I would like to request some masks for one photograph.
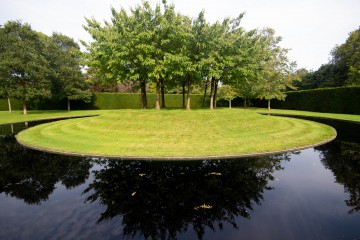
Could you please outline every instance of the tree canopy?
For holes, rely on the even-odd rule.
[[[290,63],[286,56],[287,50],[280,47],[281,38],[277,37],[272,29],[246,31],[240,24],[245,13],[241,13],[235,18],[229,18],[213,23],[207,22],[203,10],[194,20],[175,11],[175,5],[169,5],[164,1],[153,8],[145,1],[127,11],[122,8],[118,11],[111,9],[112,17],[111,22],[105,21],[101,23],[94,19],[86,19],[87,25],[83,27],[89,32],[94,41],[87,43],[83,42],[87,49],[86,58],[86,63],[95,78],[103,78],[110,82],[120,82],[136,81],[140,82],[143,108],[147,108],[146,95],[146,87],[149,83],[156,88],[156,109],[160,109],[160,94],[164,92],[165,84],[173,88],[178,85],[182,87],[184,107],[190,110],[190,97],[192,89],[195,85],[203,86],[205,94],[210,85],[210,108],[216,107],[217,88],[220,82],[243,90],[238,95],[247,97],[284,98],[280,90],[284,89],[289,79],[284,76],[290,72]],[[185,90],[187,95],[185,105]],[[246,93],[251,91],[251,95]]]
[[[3,44],[0,48],[0,95],[4,98],[18,98],[23,100],[24,112],[26,114],[26,102],[36,98],[51,98],[59,100],[66,99],[70,111],[70,100],[80,100],[89,101],[91,96],[81,65],[87,66],[87,79],[94,83],[112,88],[120,83],[139,87],[141,93],[142,107],[147,108],[147,92],[151,86],[156,95],[156,110],[165,107],[164,93],[171,90],[183,93],[183,106],[191,110],[191,92],[204,93],[204,101],[208,99],[211,110],[216,107],[218,88],[228,86],[235,91],[236,95],[246,99],[258,98],[273,99],[284,99],[283,90],[292,85],[294,65],[287,58],[287,50],[280,46],[281,38],[276,35],[274,30],[269,28],[262,30],[255,29],[246,30],[240,25],[245,13],[240,13],[237,17],[211,23],[206,20],[204,11],[200,12],[197,17],[191,18],[175,11],[175,6],[164,0],[153,7],[146,0],[128,10],[111,8],[112,21],[99,22],[95,19],[86,18],[86,23],[84,27],[94,40],[88,43],[82,42],[86,49],[86,53],[81,53],[78,44],[68,36],[58,33],[49,36],[32,30],[29,24],[23,24],[18,21],[10,21],[0,28],[0,39]],[[351,66],[353,79],[356,79],[357,69]],[[209,87],[210,99],[206,98]]]
[[[40,38],[38,33],[33,30],[29,24],[23,24],[18,21],[8,21],[1,29],[0,33],[3,46],[0,49],[0,76],[2,95],[9,98],[17,98],[23,100],[23,110],[25,115],[27,112],[26,102],[36,97],[49,97],[51,94],[49,86],[50,82],[46,77],[49,72],[48,62],[46,60],[44,52],[44,45]]]
[[[24,24],[19,21],[9,21],[0,28],[0,38],[1,42],[0,51],[0,97],[21,99],[23,103],[23,113],[27,114],[27,103],[32,100],[42,98],[46,99],[51,97],[58,100],[64,99],[68,99],[68,108],[70,111],[70,106],[69,101],[80,99],[86,101],[90,100],[91,93],[88,89],[81,71],[81,54],[79,45],[71,38],[62,34],[54,33],[51,37],[33,30],[29,24]],[[11,110],[10,99],[9,101],[9,110]]]
[[[49,62],[51,72],[49,76],[52,82],[52,87],[53,97],[59,100],[63,99],[67,99],[67,107],[70,111],[70,100],[82,100],[86,102],[90,101],[92,95],[86,83],[81,71],[81,54],[79,45],[71,38],[65,35],[58,33],[52,33],[54,34],[50,37],[45,36],[48,62]]]
[[[315,71],[311,71],[301,76],[301,80],[295,85],[300,89],[309,89],[329,87],[334,87],[349,86],[360,85],[360,28],[350,33],[348,38],[347,38],[346,42],[340,45],[335,46],[331,53],[331,58],[329,62],[322,65],[319,69]]]

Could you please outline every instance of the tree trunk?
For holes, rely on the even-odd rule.
[[[187,93],[187,97],[186,110],[190,110],[191,109],[190,102],[191,98],[190,100],[191,86],[191,82],[192,81],[188,80],[188,86]]]
[[[70,100],[68,96],[67,99],[67,110],[70,111],[71,110],[70,105]]]
[[[229,100],[229,108],[232,108],[231,104],[231,100]]]
[[[162,78],[160,84],[161,82],[161,107],[165,108],[166,107],[165,100],[165,90],[164,81]]]
[[[27,100],[23,99],[23,114],[26,115],[27,114],[27,110],[26,101]]]
[[[214,99],[214,90],[215,78],[213,77],[211,78],[211,82],[210,97],[210,110],[213,110],[213,106],[215,105],[213,105]]]
[[[268,111],[270,111],[270,99],[268,99]]]
[[[142,109],[147,109],[147,103],[146,88],[146,83],[145,81],[141,81],[141,93],[142,105]]]
[[[185,84],[187,83],[183,82],[182,84],[182,88],[183,102],[183,108],[185,108]]]
[[[205,104],[206,95],[208,86],[208,78],[205,83],[204,95],[203,98],[202,108],[204,108]]]
[[[156,105],[155,103],[156,107],[155,105],[156,110],[160,110],[160,100],[161,88],[160,84],[161,86],[160,80],[157,80],[156,83]]]
[[[214,105],[213,105],[215,109],[217,106],[217,94],[218,84],[218,80],[215,80],[214,87]]]
[[[8,101],[8,106],[9,112],[12,112],[11,103],[9,96],[7,99]]]
[[[14,128],[13,124],[10,124],[11,128],[11,133],[14,134]]]
[[[247,108],[247,100],[248,99],[244,98],[244,108]]]

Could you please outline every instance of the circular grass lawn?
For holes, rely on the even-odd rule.
[[[50,152],[87,156],[150,159],[187,159],[226,158],[282,152],[309,147],[327,142],[335,138],[336,132],[332,127],[315,122],[291,118],[262,115],[242,109],[218,109],[213,111],[207,110],[194,110],[190,111],[178,110],[115,110],[100,116],[65,120],[39,125],[21,132],[17,135],[17,139],[23,146]]]

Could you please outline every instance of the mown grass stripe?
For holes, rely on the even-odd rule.
[[[58,122],[41,125],[22,132],[18,135],[18,140],[24,145],[42,147],[55,151],[72,152],[91,155],[102,155],[164,157],[194,156],[196,157],[214,155],[236,155],[263,152],[293,148],[314,144],[332,138],[336,133],[334,129],[325,125],[309,121],[282,117],[264,116],[250,111],[238,109],[220,109],[215,111],[199,110],[187,112],[182,110],[160,111],[122,110],[95,117],[84,119],[63,120]]]

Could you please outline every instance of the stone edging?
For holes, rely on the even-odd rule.
[[[118,155],[96,154],[87,154],[72,152],[68,152],[48,149],[46,148],[37,147],[25,144],[18,140],[17,136],[15,136],[18,143],[23,146],[30,149],[41,151],[49,153],[66,155],[71,156],[85,157],[102,158],[118,159],[129,160],[157,160],[161,161],[168,160],[208,160],[229,159],[233,159],[240,158],[261,156],[279,154],[306,149],[307,148],[319,146],[327,143],[332,141],[336,138],[337,134],[330,139],[314,144],[281,150],[261,152],[242,154],[232,154],[220,155],[198,156],[174,156],[176,157],[170,156],[122,156]]]

